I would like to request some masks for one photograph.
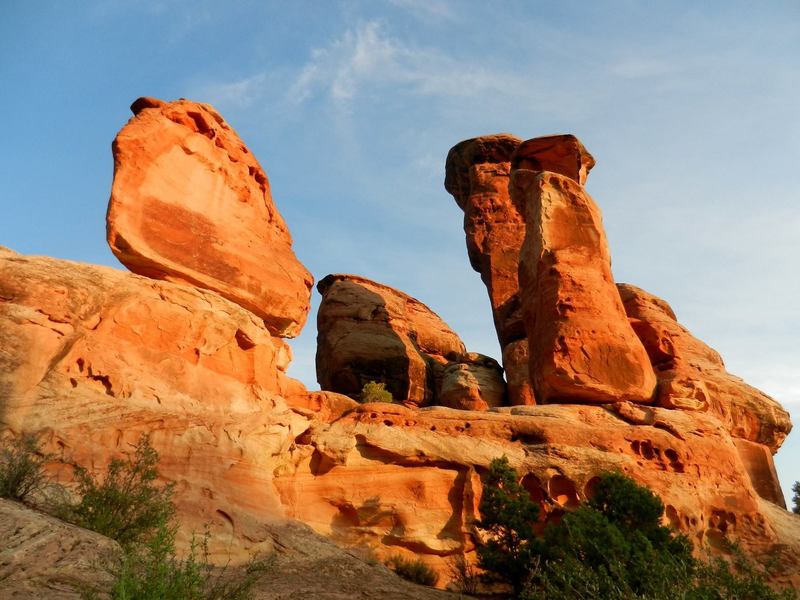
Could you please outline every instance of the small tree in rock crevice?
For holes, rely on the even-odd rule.
[[[511,467],[506,456],[492,460],[484,484],[483,493],[479,507],[481,519],[475,524],[486,532],[486,541],[477,546],[478,565],[490,573],[495,574],[497,579],[504,580],[510,584],[516,596],[525,588],[531,577],[531,566],[536,556],[540,553],[534,533],[533,526],[539,515],[539,506],[532,501],[528,492],[520,485],[516,471]]]

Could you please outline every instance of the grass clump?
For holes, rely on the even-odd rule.
[[[385,384],[382,382],[369,381],[363,386],[360,397],[360,402],[363,403],[381,402],[388,403],[392,403],[394,399],[390,391],[387,390]]]
[[[272,560],[253,561],[245,567],[234,572],[229,567],[215,568],[210,564],[208,556],[208,532],[199,542],[194,538],[189,551],[182,559],[175,554],[175,538],[177,527],[163,522],[144,544],[129,547],[119,562],[109,568],[114,580],[108,594],[112,600],[246,600],[252,597],[253,587],[271,566]],[[103,591],[90,590],[83,593],[84,600],[95,600],[104,596]]]
[[[437,584],[439,578],[437,573],[423,561],[419,559],[407,559],[398,555],[390,558],[386,564],[398,575],[403,578],[416,584],[433,587]]]
[[[6,442],[0,454],[0,497],[24,503],[37,493],[42,491],[47,481],[44,466],[51,456],[41,452],[39,448],[39,442],[36,436],[28,434]]]

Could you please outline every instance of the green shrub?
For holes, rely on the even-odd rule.
[[[44,470],[44,465],[51,457],[40,452],[38,438],[33,435],[24,435],[12,441],[8,441],[0,454],[0,497],[24,503],[33,494],[42,491],[47,479]]]
[[[671,600],[677,598],[688,600],[789,600],[797,597],[791,589],[773,590],[771,572],[746,558],[738,549],[732,546],[733,562],[717,559],[704,563],[693,558],[689,540],[660,525],[664,506],[655,494],[619,473],[602,474],[590,501],[563,516],[558,524],[548,525],[541,539],[533,538],[532,527],[536,513],[530,509],[531,501],[519,484],[517,475],[504,458],[492,461],[480,505],[481,519],[478,525],[490,533],[488,540],[477,547],[480,565],[494,577],[512,586],[515,598],[530,600]]]
[[[466,594],[472,595],[477,593],[480,580],[478,572],[474,565],[468,562],[463,554],[456,554],[447,560],[448,571],[452,584],[456,591]]]
[[[528,492],[520,485],[517,473],[510,465],[506,456],[492,460],[485,482],[479,509],[482,518],[475,524],[487,532],[487,541],[477,545],[479,566],[500,580],[509,583],[518,595],[531,578],[531,567],[534,557],[539,553],[533,527],[539,515],[539,506],[532,501]]]
[[[158,455],[151,445],[148,436],[142,435],[136,445],[134,452],[125,459],[113,459],[102,481],[98,480],[83,467],[75,466],[78,502],[64,504],[57,509],[58,517],[116,540],[124,546],[146,542],[149,536],[171,521],[176,511],[172,502],[173,485],[160,486],[156,484]]]
[[[401,577],[416,584],[434,587],[438,581],[438,575],[433,569],[420,559],[406,559],[401,556],[394,556],[387,561],[387,565]]]
[[[792,500],[793,504],[792,511],[795,514],[800,514],[800,481],[796,481],[792,487],[793,496]]]
[[[384,383],[382,382],[369,381],[363,386],[360,397],[360,403],[383,402],[389,403],[393,402],[393,396],[386,388]]]
[[[128,547],[120,560],[107,568],[114,580],[110,590],[94,589],[84,590],[82,595],[87,600],[110,596],[111,600],[248,600],[252,595],[253,587],[271,566],[272,560],[253,561],[241,570],[233,572],[227,568],[218,569],[210,565],[208,557],[208,532],[199,542],[194,538],[189,551],[183,559],[176,557],[175,544],[176,526],[162,522],[143,544]]]

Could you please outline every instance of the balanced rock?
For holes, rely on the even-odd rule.
[[[141,98],[131,106],[135,115],[119,133],[113,143],[114,177],[107,219],[107,239],[115,255],[129,270],[144,276],[177,282],[212,290],[263,318],[273,336],[295,337],[303,327],[308,310],[312,277],[294,254],[288,230],[271,197],[268,179],[260,165],[231,127],[210,105],[183,100],[167,103],[151,98]]]
[[[499,366],[494,360],[478,355],[468,355],[461,339],[426,305],[398,290],[356,275],[328,275],[316,285],[323,298],[318,312],[317,377],[322,389],[349,395],[358,398],[364,385],[371,381],[384,383],[396,401],[416,406],[446,402],[451,406],[474,409],[483,409],[501,404],[505,397],[505,386]]]
[[[524,207],[513,202],[508,189],[511,156],[522,141],[512,135],[498,134],[462,141],[450,150],[447,157],[445,187],[464,212],[464,227],[468,254],[472,267],[479,272],[488,292],[496,330],[503,354],[503,365],[507,375],[509,399],[512,404],[535,404],[529,376],[526,335],[519,300],[518,267],[520,249],[525,236]]]
[[[626,401],[648,403],[654,400],[656,379],[646,351],[630,325],[611,274],[609,251],[598,207],[576,180],[554,172],[538,172],[520,168],[512,172],[511,193],[516,202],[526,206],[527,234],[521,251],[520,272],[521,295],[529,346],[529,368],[537,399],[541,402],[579,402],[602,403]]]

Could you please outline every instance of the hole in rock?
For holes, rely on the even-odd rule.
[[[548,484],[550,496],[557,504],[563,507],[573,508],[579,506],[579,500],[575,484],[565,476],[557,475],[550,479]]]
[[[220,516],[223,520],[225,522],[233,529],[234,527],[234,522],[231,516],[226,512],[220,509],[216,509],[216,514]]]

